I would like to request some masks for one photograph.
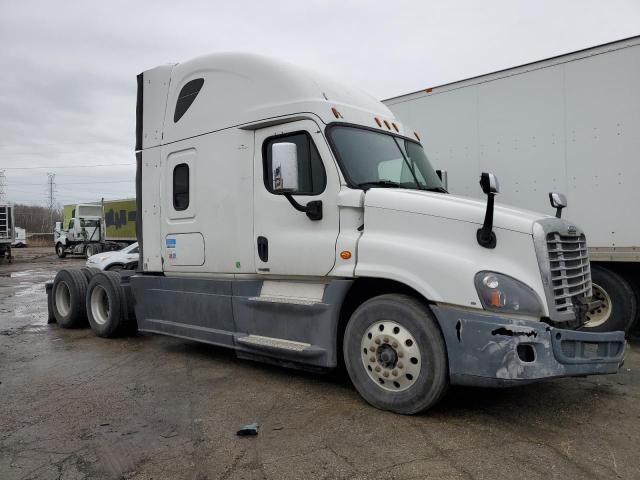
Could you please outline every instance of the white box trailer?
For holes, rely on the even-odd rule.
[[[640,202],[640,90],[640,37],[635,37],[532,63],[388,99],[383,102],[403,121],[414,126],[424,138],[426,152],[436,168],[447,169],[449,191],[455,194],[478,197],[476,178],[480,171],[492,171],[501,179],[500,201],[536,211],[549,211],[548,191],[565,192],[569,203],[564,216],[584,229],[588,243],[595,295],[603,304],[590,313],[587,325],[596,330],[628,330],[638,315],[638,282],[640,255],[640,223],[633,211]]]
[[[591,281],[583,233],[577,226],[552,216],[492,205],[498,187],[492,174],[482,174],[486,202],[446,194],[418,139],[381,103],[363,92],[287,63],[247,54],[214,54],[145,71],[138,78],[136,181],[140,258],[137,271],[120,274],[63,268],[57,275],[50,292],[53,315],[61,326],[75,326],[87,316],[94,333],[105,338],[116,335],[133,322],[139,331],[171,335],[234,349],[237,356],[311,369],[335,369],[342,361],[360,395],[377,407],[402,413],[415,413],[436,404],[450,384],[508,386],[554,377],[615,373],[624,359],[624,332],[579,332],[591,302]],[[558,254],[573,260],[558,266]]]
[[[6,258],[10,263],[12,260],[12,255],[11,250],[15,237],[15,217],[13,204],[8,203],[0,203],[0,263]]]

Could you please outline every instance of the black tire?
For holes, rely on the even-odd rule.
[[[632,321],[628,331],[631,335],[638,336],[640,333],[640,274],[634,266],[634,267],[621,272],[626,281],[628,282],[635,294],[636,302],[636,313],[635,317]]]
[[[61,243],[57,243],[56,246],[56,253],[59,258],[65,258],[66,256],[65,248],[64,247]]]
[[[57,323],[63,328],[73,328],[86,324],[86,319],[85,300],[87,288],[87,280],[84,274],[77,269],[62,269],[57,274],[54,280],[51,294],[52,298],[52,308]]]
[[[369,403],[378,408],[402,414],[414,414],[427,410],[437,403],[445,393],[449,384],[448,363],[445,343],[438,325],[427,305],[411,296],[396,294],[385,294],[366,301],[355,310],[348,323],[344,334],[343,351],[346,368],[353,384],[362,397]],[[394,380],[393,375],[399,380],[405,380],[402,373],[407,367],[410,359],[402,352],[403,345],[397,346],[392,335],[391,340],[383,339],[377,348],[378,352],[374,354],[365,348],[364,356],[379,357],[382,347],[390,347],[393,342],[396,363],[386,367],[379,374],[369,367],[379,368],[382,364],[374,363],[365,365],[363,357],[363,344],[368,344],[366,339],[376,342],[380,338],[368,336],[371,330],[383,322],[396,324],[392,331],[406,332],[416,340],[409,345],[419,352],[419,373],[415,378],[408,374],[405,376],[412,382],[401,391],[393,391],[394,385],[401,385]],[[382,375],[390,371],[390,375],[385,382]],[[400,358],[404,358],[407,365],[400,364]],[[371,376],[378,376],[377,383]],[[370,347],[376,347],[373,342]]]
[[[126,323],[124,319],[124,315],[126,311],[125,295],[121,285],[120,275],[115,272],[106,271],[95,274],[92,278],[87,289],[86,302],[86,307],[88,319],[92,329],[97,336],[105,338],[110,338],[115,337],[125,332]]]
[[[114,265],[110,265],[104,270],[109,271],[119,271],[123,270],[124,266],[121,264],[112,264]]]
[[[636,318],[638,305],[635,293],[630,283],[622,276],[604,267],[591,264],[591,270],[593,289],[593,299],[604,299],[604,308],[596,309],[588,314],[586,323],[581,329],[585,331],[599,332],[614,331],[628,331]],[[610,305],[607,309],[607,301]]]
[[[86,246],[85,251],[85,256],[87,259],[93,255],[100,252],[91,244],[90,244]]]
[[[91,279],[95,274],[100,272],[101,270],[97,268],[93,267],[88,267],[84,266],[86,267],[81,267],[80,270],[85,276],[87,278],[87,282],[90,282]]]

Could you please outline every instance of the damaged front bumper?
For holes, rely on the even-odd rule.
[[[616,373],[623,362],[626,344],[623,331],[597,333],[558,329],[541,322],[504,317],[485,312],[478,312],[442,306],[431,306],[443,331],[448,353],[451,384],[477,386],[513,386],[550,378]]]

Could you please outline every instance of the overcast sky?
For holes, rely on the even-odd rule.
[[[183,61],[201,54],[223,51],[246,51],[278,57],[356,84],[381,99],[640,34],[640,0],[492,0],[354,1],[344,0],[184,2],[140,1],[58,1],[0,0],[0,169],[6,169],[8,200],[18,203],[47,204],[47,172],[56,173],[56,199],[60,204],[134,196],[135,76],[142,71],[163,63]],[[110,165],[90,169],[85,165]]]

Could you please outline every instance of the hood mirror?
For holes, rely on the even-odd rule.
[[[486,195],[499,193],[499,183],[497,178],[493,173],[482,172],[480,180],[480,184],[483,191]]]
[[[441,182],[445,190],[448,190],[448,172],[445,170],[441,170],[439,169],[435,171]]]
[[[556,217],[561,218],[562,209],[567,206],[567,202],[566,197],[564,194],[557,192],[550,192],[549,195],[550,202],[552,207],[556,209]]]
[[[486,248],[492,249],[496,247],[497,241],[496,236],[492,229],[493,224],[494,204],[494,198],[497,193],[499,193],[499,185],[497,177],[491,173],[483,172],[480,178],[480,185],[483,191],[487,196],[487,204],[484,222],[482,228],[477,230],[477,240],[480,245]]]

